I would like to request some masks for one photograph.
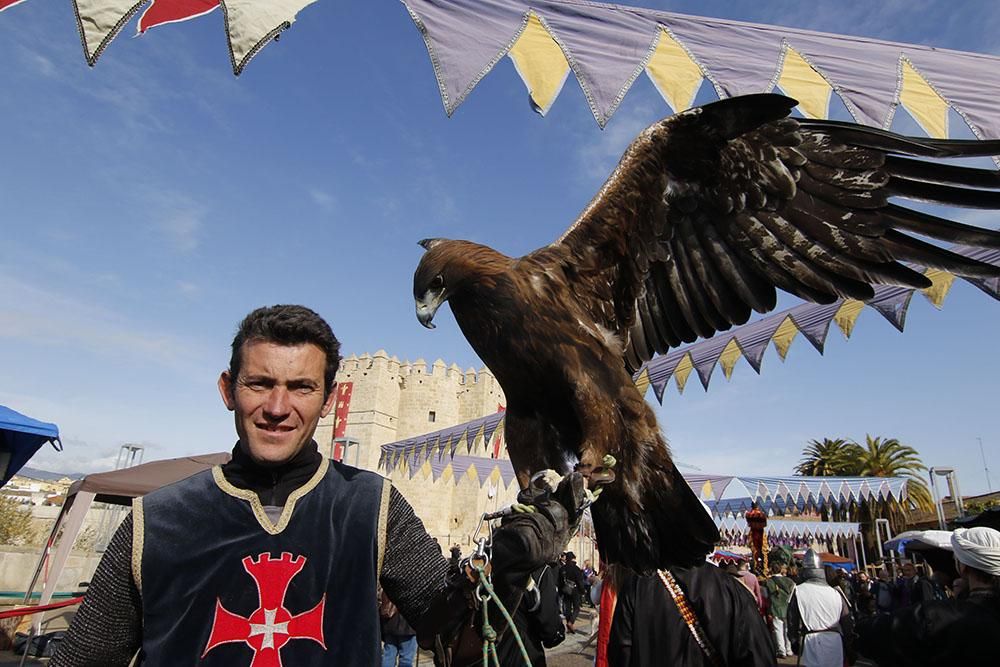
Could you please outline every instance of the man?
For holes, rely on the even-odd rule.
[[[934,600],[940,597],[935,590],[933,582],[926,576],[924,566],[918,567],[912,563],[904,563],[901,569],[902,576],[897,587],[897,594],[896,609],[904,608],[921,602]]]
[[[891,615],[881,615],[859,626],[859,653],[877,661],[880,667],[947,667],[953,665],[972,665],[993,664],[1000,650],[1000,532],[986,527],[976,527],[969,529],[957,528],[952,535],[951,542],[961,578],[967,591],[964,598],[925,601],[897,611]]]
[[[890,579],[890,575],[886,567],[883,566],[878,570],[877,579],[872,585],[871,590],[871,594],[874,599],[877,613],[891,613],[896,596],[894,586]]]
[[[514,625],[523,643],[531,663],[532,667],[546,667],[545,649],[555,647],[565,640],[565,629],[561,618],[557,586],[558,570],[552,565],[546,565],[533,572],[524,595],[516,609],[512,613]],[[513,633],[507,632],[501,638],[497,646],[498,661],[501,667],[525,667],[524,659]]]
[[[591,603],[591,579],[597,573],[589,559],[584,561],[584,566],[582,569],[583,578],[585,583],[583,593],[583,603],[592,607],[596,606]]]
[[[417,641],[415,632],[396,607],[385,595],[383,591],[379,594],[379,614],[381,622],[382,654],[381,667],[413,667],[417,646]]]
[[[759,581],[756,576],[751,572],[747,561],[740,561],[737,570],[740,580],[753,595],[756,601],[759,612],[763,614],[764,602]]]
[[[608,645],[608,666],[613,667],[650,667],[664,665],[691,667],[711,667],[718,664],[733,667],[772,667],[776,661],[775,652],[764,621],[753,597],[735,577],[709,563],[691,567],[675,567],[652,576],[638,576],[615,567],[614,584],[617,596]]]
[[[576,558],[574,552],[565,552],[565,560],[559,572],[559,589],[562,605],[562,609],[567,631],[575,634],[575,623],[581,609],[582,595],[585,584],[583,574],[576,563]]]
[[[801,572],[803,581],[797,585],[789,602],[788,613],[788,634],[794,648],[800,656],[800,664],[806,667],[844,667],[844,638],[852,637],[853,623],[847,601],[842,592],[829,584],[819,555],[810,548],[805,555]]]
[[[380,663],[378,584],[422,638],[442,632],[450,639],[460,627],[468,629],[468,578],[452,570],[403,497],[383,477],[323,459],[312,437],[318,423],[333,407],[340,346],[328,324],[314,312],[299,305],[256,309],[243,320],[234,339],[229,367],[219,378],[218,386],[224,405],[233,412],[238,439],[230,462],[136,499],[132,513],[114,535],[96,571],[86,597],[51,665],[55,667],[125,667],[137,652],[142,666],[341,665],[374,665]],[[566,540],[583,486],[578,475],[569,475],[558,490],[574,514],[544,494],[534,494],[536,512],[514,515],[494,534],[493,559],[494,586],[515,599],[530,570],[556,558]]]
[[[771,562],[770,567],[772,574],[764,584],[769,596],[773,632],[778,658],[786,657],[793,654],[788,636],[786,623],[788,606],[790,598],[795,589],[795,583],[784,574],[788,571],[786,566],[777,562]]]

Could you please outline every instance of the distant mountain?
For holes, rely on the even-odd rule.
[[[75,480],[85,477],[84,473],[60,473],[37,469],[25,466],[18,471],[18,475],[24,477],[41,481],[56,481],[65,477]]]

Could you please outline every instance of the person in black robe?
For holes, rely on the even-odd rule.
[[[533,571],[529,585],[516,609],[512,614],[515,628],[522,640],[531,662],[532,667],[546,667],[545,649],[555,647],[565,640],[565,631],[560,614],[559,596],[557,588],[558,566],[547,565]],[[497,645],[499,664],[503,667],[524,667],[524,660],[512,631],[508,630],[500,638]]]
[[[994,664],[1000,654],[1000,532],[984,527],[958,530],[953,534],[952,543],[959,570],[968,590],[964,598],[927,601],[864,621],[859,624],[857,646],[861,654],[878,662],[880,667],[947,667],[953,665]]]
[[[640,576],[626,572],[617,586],[618,596],[609,642],[608,662],[611,667],[643,667],[655,665],[683,665],[687,667],[710,667],[714,664],[693,634],[660,576]],[[706,563],[691,567],[672,567],[669,571],[686,598],[703,631],[706,642],[719,658],[718,663],[733,667],[770,667],[776,664],[775,650],[767,627],[759,612],[753,595],[736,579],[711,564]]]

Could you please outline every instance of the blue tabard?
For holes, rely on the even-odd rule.
[[[224,667],[306,667],[314,665],[370,666],[380,663],[380,632],[376,592],[384,545],[390,483],[376,474],[323,460],[315,475],[289,497],[277,524],[270,522],[255,492],[231,486],[217,467],[156,491],[133,503],[133,576],[141,593],[143,637],[139,664],[148,667],[199,665]]]

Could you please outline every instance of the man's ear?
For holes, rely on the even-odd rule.
[[[325,418],[332,410],[335,405],[337,397],[337,383],[334,383],[324,401],[321,411],[321,418]]]
[[[223,401],[228,410],[232,411],[235,410],[235,400],[234,383],[229,371],[228,370],[221,372],[218,382],[218,388]]]

